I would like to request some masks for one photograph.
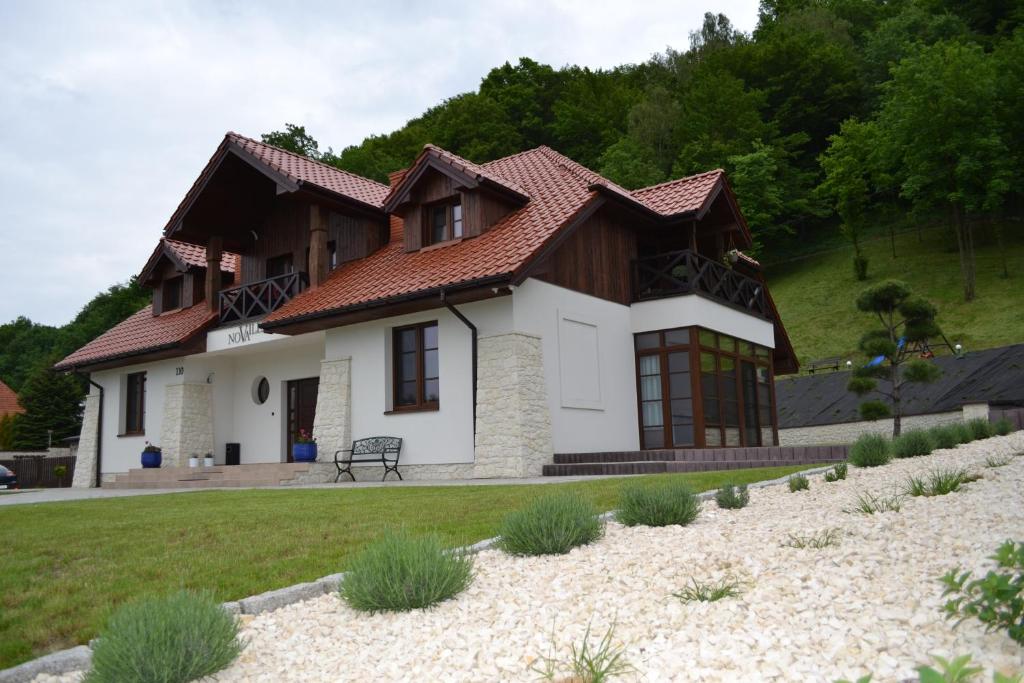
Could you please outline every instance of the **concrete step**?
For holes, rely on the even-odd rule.
[[[186,467],[142,468],[129,470],[129,472],[117,475],[115,481],[106,485],[111,488],[145,488],[199,488],[224,487],[277,486],[294,481],[295,476],[310,471],[311,463],[257,463],[252,465],[203,467],[193,468]]]
[[[774,461],[784,464],[792,462],[829,462],[846,460],[847,446],[802,446],[800,447],[756,447],[685,449],[675,449],[584,453],[556,453],[553,458],[554,464],[586,464],[642,462],[722,462],[745,461]]]
[[[770,467],[786,465],[813,464],[831,461],[815,459],[781,462],[777,460],[690,461],[650,461],[628,462],[582,463],[544,465],[542,472],[544,476],[576,476],[649,474],[691,472],[718,471]]]

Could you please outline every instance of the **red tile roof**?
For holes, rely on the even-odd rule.
[[[666,216],[701,205],[721,175],[718,171],[638,191],[643,195],[638,197],[567,157],[545,146],[479,165],[473,164],[433,146],[428,146],[427,153],[442,153],[454,163],[462,164],[475,173],[496,179],[531,198],[526,205],[506,215],[482,235],[438,249],[405,253],[402,242],[394,240],[370,256],[335,269],[321,287],[303,293],[267,317],[263,322],[269,327],[291,320],[459,284],[511,275],[523,267],[534,254],[596,196],[594,189],[599,186],[629,201]]]
[[[25,412],[18,402],[18,398],[15,392],[8,386],[4,382],[0,381],[0,417],[10,414],[20,414]]]
[[[579,173],[574,162],[547,147],[540,147],[482,165],[483,169],[519,186],[530,199],[526,205],[508,214],[480,236],[437,249],[406,253],[401,242],[393,241],[369,256],[336,269],[319,288],[303,293],[270,315],[264,322],[268,325],[285,320],[481,279],[509,275],[525,264],[530,257],[595,195],[588,187],[591,180]]]
[[[217,317],[216,313],[210,312],[203,303],[185,309],[153,317],[151,305],[146,307],[71,354],[53,367],[57,370],[68,370],[112,360],[175,347],[187,341],[207,327]]]
[[[711,171],[674,180],[633,191],[630,195],[661,215],[672,215],[697,211],[701,210],[724,173],[721,168]]]
[[[486,165],[480,165],[470,161],[436,146],[428,143],[414,162],[409,168],[402,171],[402,175],[392,187],[384,203],[386,208],[390,199],[403,192],[405,184],[405,177],[413,177],[412,172],[427,158],[434,158],[450,166],[456,170],[479,179],[485,180],[519,196],[524,200],[529,198],[528,193],[513,180],[496,173]]]
[[[378,208],[382,207],[385,198],[390,190],[388,186],[377,182],[274,146],[254,140],[233,132],[228,132],[226,138],[257,159],[297,183],[308,183]]]
[[[184,264],[191,267],[206,268],[206,251],[205,247],[166,238],[162,238],[162,242],[173,251]],[[237,273],[240,263],[240,256],[234,252],[223,251],[219,269],[224,272]]]

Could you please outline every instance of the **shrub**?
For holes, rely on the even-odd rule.
[[[846,479],[848,468],[847,463],[843,462],[837,464],[830,470],[825,473],[824,478],[825,482],[833,482]]]
[[[969,443],[974,440],[973,432],[969,426],[966,423],[961,422],[950,425],[959,445]]]
[[[814,534],[809,535],[789,534],[787,540],[782,543],[785,546],[802,549],[806,548],[821,549],[826,547],[838,545],[841,531],[837,528],[830,528]]]
[[[1012,458],[1008,456],[1004,457],[988,456],[985,461],[985,466],[989,468],[996,468],[1008,465],[1012,462]]]
[[[865,492],[859,495],[855,507],[846,511],[867,514],[871,514],[891,511],[895,512],[899,512],[901,508],[902,498],[896,494],[885,496]]]
[[[208,676],[228,666],[237,656],[244,645],[238,638],[238,623],[236,618],[228,613],[209,595],[182,591],[170,595],[145,598],[124,605],[113,614],[93,647],[92,668],[85,679],[90,683],[130,681],[172,683],[191,681]]]
[[[799,474],[789,476],[788,483],[790,492],[795,492],[809,489],[809,481],[806,476]]]
[[[992,424],[992,430],[995,435],[1004,436],[1014,432],[1014,425],[1008,418],[1001,418]]]
[[[437,536],[432,534],[414,537],[403,531],[387,531],[377,540],[369,545],[353,559],[340,586],[340,596],[354,609],[372,613],[392,611],[406,611],[430,606],[453,597],[469,586],[473,576],[473,559],[471,555],[445,549]]]
[[[993,435],[993,428],[991,423],[986,418],[975,418],[966,423],[966,425],[972,434],[973,440],[978,440],[988,438]]]
[[[893,441],[893,455],[897,458],[906,458],[927,455],[931,453],[934,448],[932,439],[928,432],[924,430],[916,429],[905,432]]]
[[[531,667],[534,672],[541,674],[543,680],[552,681],[577,681],[581,683],[605,683],[616,677],[632,672],[634,667],[625,659],[625,648],[621,646],[614,646],[612,640],[614,626],[609,628],[595,649],[590,644],[591,625],[588,624],[582,644],[572,646],[570,660],[566,665],[550,655],[540,659],[544,662],[542,667]],[[569,678],[559,677],[559,670],[567,668],[573,673]]]
[[[861,255],[856,255],[853,259],[853,267],[856,280],[863,281],[867,279],[869,262],[867,258]]]
[[[948,619],[957,618],[957,625],[968,618],[977,618],[990,630],[1005,629],[1011,638],[1020,644],[1024,644],[1024,543],[1018,543],[1008,540],[1001,545],[991,559],[997,562],[997,570],[991,570],[982,578],[972,580],[970,571],[952,570],[942,577],[940,581],[945,585],[944,596],[953,596],[945,605],[943,609]]]
[[[701,502],[686,484],[675,481],[668,482],[651,485],[638,484],[624,487],[620,496],[619,507],[616,517],[617,521],[627,526],[645,525],[655,527],[673,525],[686,525],[694,521],[700,512]]]
[[[720,488],[716,493],[715,499],[719,507],[725,509],[739,509],[745,507],[749,501],[749,493],[746,485],[736,486],[731,483],[727,483]]]
[[[571,493],[557,493],[536,498],[523,509],[507,514],[499,529],[499,547],[512,555],[532,555],[565,554],[575,547],[588,544],[602,537],[605,525],[597,516],[597,511],[589,501],[577,494]]]
[[[955,425],[950,424],[934,427],[928,431],[936,448],[947,449],[955,448],[960,443],[959,436],[959,430],[956,429]]]
[[[962,469],[937,469],[930,472],[924,477],[909,477],[905,486],[905,493],[915,497],[920,496],[929,497],[943,495],[953,492],[959,491],[962,484],[969,483],[981,478],[977,475],[971,475]]]
[[[849,453],[848,462],[858,467],[873,467],[887,464],[891,459],[891,441],[882,435],[867,433],[860,436],[852,446]]]
[[[672,594],[685,603],[696,601],[713,602],[726,598],[738,596],[740,584],[736,581],[728,578],[724,578],[717,582],[711,583],[701,583],[691,578],[691,585],[679,591]]]

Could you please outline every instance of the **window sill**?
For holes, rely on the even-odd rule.
[[[384,411],[383,415],[396,415],[408,413],[433,412],[439,411],[439,405],[427,405],[425,406],[414,406],[397,408],[385,411]]]
[[[121,433],[116,435],[117,438],[138,437],[144,437],[146,432],[142,431],[143,432],[131,432]]]

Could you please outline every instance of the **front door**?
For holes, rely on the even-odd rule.
[[[693,397],[689,348],[690,332],[686,327],[660,332],[637,334],[636,339],[641,448],[650,449],[692,447],[695,439]]]
[[[317,399],[319,378],[315,377],[304,379],[287,381],[287,445],[286,458],[287,462],[293,462],[292,448],[296,436],[302,431],[312,434]]]

